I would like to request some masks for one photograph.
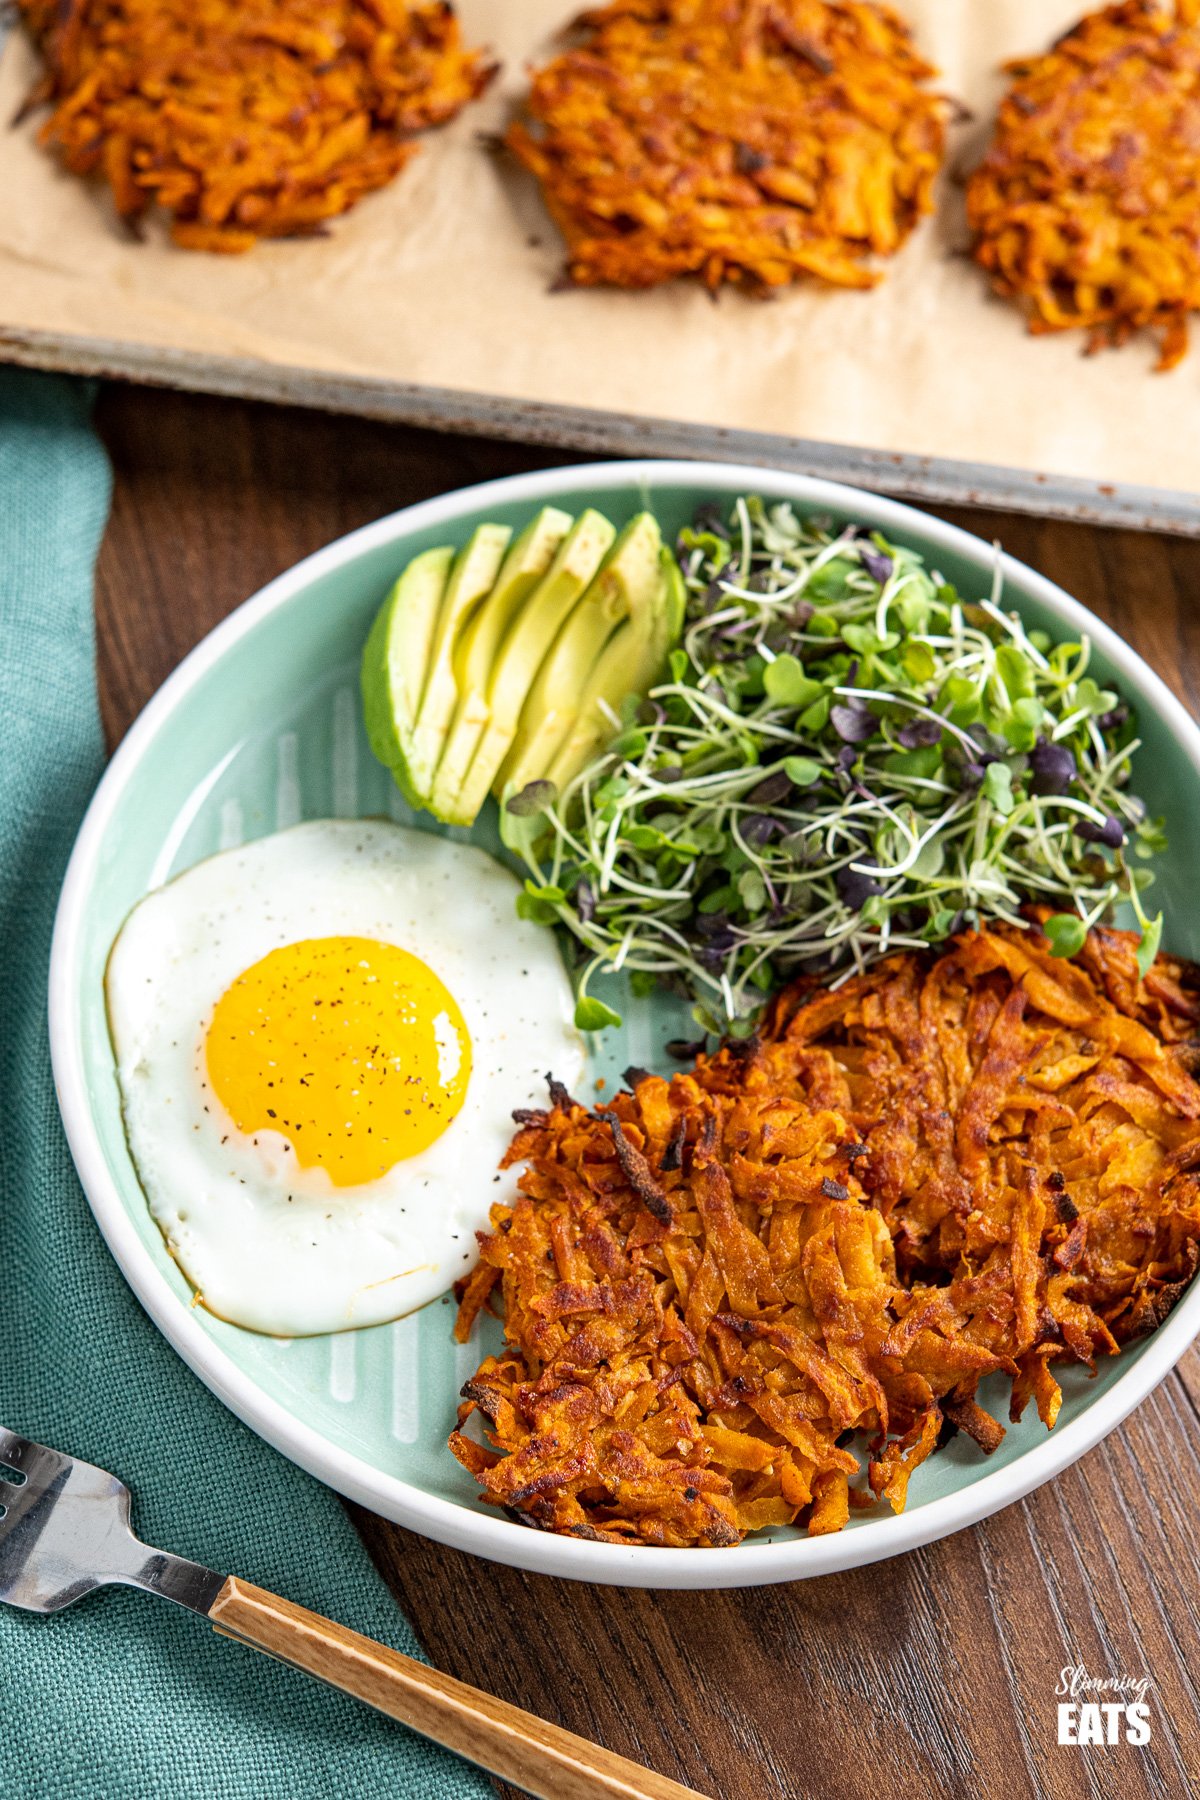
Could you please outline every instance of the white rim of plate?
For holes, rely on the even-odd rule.
[[[56,915],[50,967],[49,1027],[55,1086],[70,1148],[92,1212],[116,1261],[150,1318],[194,1372],[237,1416],[275,1449],[330,1487],[382,1516],[454,1548],[529,1571],[606,1584],[687,1589],[751,1586],[814,1577],[891,1557],[963,1529],[1022,1498],[1096,1446],[1167,1375],[1200,1330],[1200,1281],[1195,1284],[1151,1338],[1138,1361],[1069,1423],[1059,1426],[1013,1463],[917,1509],[825,1536],[704,1550],[619,1546],[545,1534],[426,1492],[340,1449],[271,1398],[225,1354],[176,1296],[139,1238],[105,1160],[87,1099],[85,1061],[75,996],[81,991],[81,926],[104,835],[127,783],[173,708],[243,635],[319,577],[372,549],[496,504],[552,502],[564,484],[585,485],[599,495],[615,488],[680,484],[713,493],[769,490],[775,497],[854,514],[901,539],[914,530],[930,545],[965,557],[990,576],[997,552],[982,539],[913,508],[842,484],[743,464],[638,459],[561,467],[503,478],[423,501],[344,536],[295,565],[237,608],[187,655],[140,714],[110,761],[83,821],[69,864]],[[1002,572],[1107,655],[1122,677],[1160,715],[1200,776],[1200,728],[1162,681],[1114,631],[1045,577],[1001,552]]]

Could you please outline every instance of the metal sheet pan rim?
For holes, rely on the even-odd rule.
[[[1200,537],[1200,494],[1130,484],[1104,483],[1049,473],[694,423],[333,373],[323,376],[306,369],[122,341],[52,334],[0,324],[0,362],[344,413],[434,429],[600,453],[729,460],[805,473],[927,501],[1017,511],[1087,523]]]

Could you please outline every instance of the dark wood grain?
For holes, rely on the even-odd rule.
[[[1194,1350],[1126,1425],[1048,1487],[982,1525],[887,1564],[803,1584],[710,1594],[623,1591],[559,1582],[484,1564],[354,1510],[355,1521],[376,1561],[438,1666],[725,1800],[892,1800],[892,1796],[1183,1796],[1200,1786],[1200,1709],[1194,1672],[1200,1661],[1200,1358]],[[115,507],[99,565],[97,608],[103,719],[113,744],[181,656],[239,601],[299,557],[367,519],[448,488],[563,459],[552,453],[203,398],[112,388],[102,398],[98,418],[116,469]],[[961,510],[943,515],[1004,543],[1115,625],[1194,709],[1200,711],[1200,543]],[[1153,1736],[1147,1749],[1058,1747],[1055,1686],[1061,1667],[1079,1662],[1096,1674],[1150,1675]]]

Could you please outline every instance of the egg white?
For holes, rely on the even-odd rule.
[[[487,853],[388,822],[336,820],[303,824],[205,860],[145,898],[128,917],[109,956],[105,989],[128,1142],[149,1206],[170,1250],[206,1307],[230,1322],[278,1336],[312,1335],[380,1323],[421,1307],[469,1270],[491,1203],[515,1191],[515,1172],[497,1173],[512,1136],[512,1109],[544,1103],[547,1070],[572,1085],[584,1071],[583,1045],[573,1026],[571,988],[550,933],[515,916],[516,880]],[[472,1042],[472,1070],[462,1108],[436,1142],[367,1185],[337,1188],[320,1167],[303,1168],[280,1132],[240,1133],[208,1084],[204,1040],[217,1001],[237,976],[282,944],[329,936],[360,936],[399,946],[426,961],[456,999]]]

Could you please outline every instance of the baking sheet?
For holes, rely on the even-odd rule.
[[[1170,376],[1153,375],[1154,343],[1083,359],[1078,335],[1030,340],[1013,308],[988,294],[982,275],[963,257],[962,197],[951,173],[979,153],[1002,85],[995,68],[1001,58],[1044,45],[1079,14],[1078,0],[909,0],[919,43],[976,117],[954,131],[938,209],[893,262],[882,286],[866,295],[804,286],[767,303],[728,293],[715,303],[689,283],[641,294],[550,292],[562,255],[533,183],[480,144],[480,134],[499,131],[523,85],[523,66],[546,55],[573,8],[568,0],[458,0],[467,35],[501,54],[504,74],[485,100],[435,135],[393,187],[367,199],[323,240],[267,244],[238,259],[176,251],[156,226],[142,245],[123,234],[101,189],[66,175],[35,144],[36,120],[0,133],[0,355],[61,366],[105,368],[151,378],[599,447],[747,455],[939,496],[1087,513],[1200,532],[1200,347]],[[34,77],[37,58],[20,30],[12,31],[0,63],[0,118],[11,118]]]

